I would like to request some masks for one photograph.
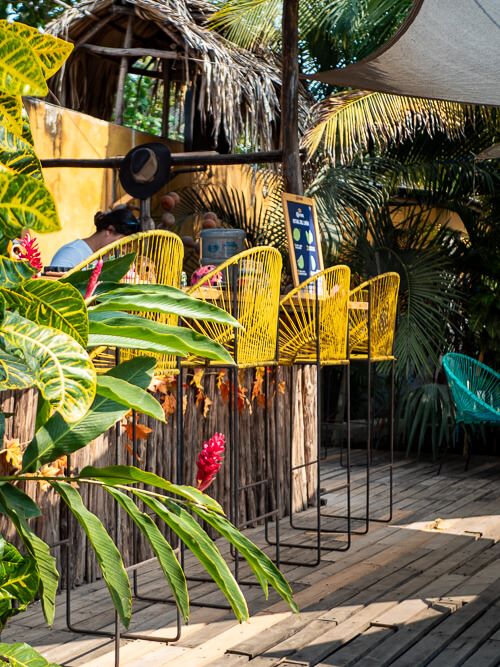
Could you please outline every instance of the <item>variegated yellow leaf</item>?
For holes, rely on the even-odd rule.
[[[79,291],[71,285],[41,278],[26,281],[13,287],[9,287],[0,283],[0,293],[4,298],[8,309],[14,311],[38,324],[52,327],[68,334],[77,340],[82,346],[86,346],[88,335],[88,318],[85,303]]]
[[[21,134],[23,125],[22,118],[22,104],[20,96],[10,95],[0,93],[0,124],[16,134]]]
[[[40,161],[37,157],[33,147],[19,135],[12,132],[7,128],[0,125],[0,163],[12,169],[17,173],[29,175],[36,179],[43,180]]]
[[[50,404],[53,410],[58,412],[66,422],[72,423],[83,417],[89,409],[95,396],[96,376],[94,367],[85,349],[70,336],[51,327],[41,326],[14,313],[7,311],[0,332],[0,345],[8,355],[16,355],[29,369],[33,385],[38,387],[42,395]]]
[[[16,390],[25,389],[33,386],[33,380],[30,374],[30,369],[23,361],[13,354],[6,353],[0,346],[0,390]],[[1,328],[0,330],[0,340],[1,338]]]
[[[23,95],[44,96],[48,93],[48,88],[44,78],[40,61],[26,39],[5,28],[0,27],[0,91],[12,95]]]
[[[32,145],[34,144],[34,141],[30,125],[29,116],[25,108],[23,106],[22,111],[22,128],[21,135],[24,140],[25,141]]]
[[[24,227],[39,232],[50,232],[60,230],[60,225],[54,200],[50,192],[41,181],[23,174],[0,173],[0,227],[4,233],[12,238],[18,235]]]
[[[73,50],[73,44],[49,34],[40,33],[36,28],[20,23],[8,23],[4,20],[0,20],[0,28],[4,28],[9,29],[27,40],[29,44],[39,58],[44,76],[47,80],[57,72]]]
[[[23,283],[31,278],[35,272],[35,270],[28,262],[11,259],[0,255],[0,285],[4,288],[15,289]]]

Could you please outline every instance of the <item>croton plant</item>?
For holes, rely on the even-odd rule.
[[[128,627],[132,612],[132,593],[122,557],[102,521],[85,507],[80,491],[86,484],[98,485],[118,504],[149,542],[174,596],[183,620],[189,619],[189,597],[184,573],[175,553],[157,524],[166,524],[201,563],[225,595],[240,622],[249,616],[245,598],[218,548],[199,523],[200,518],[234,546],[249,565],[266,594],[270,584],[295,609],[291,588],[270,559],[230,523],[217,501],[203,493],[222,461],[223,443],[219,434],[205,449],[199,463],[198,487],[174,484],[150,471],[131,466],[85,467],[76,476],[64,467],[65,457],[81,449],[120,420],[132,409],[163,421],[166,414],[149,391],[156,363],[151,353],[167,353],[181,357],[193,354],[227,364],[232,362],[228,352],[217,343],[186,328],[165,325],[150,318],[151,312],[239,325],[226,312],[197,300],[173,288],[156,285],[129,285],[120,282],[134,261],[133,255],[104,263],[98,274],[83,270],[56,281],[39,276],[41,264],[33,234],[58,231],[60,224],[53,196],[45,185],[21,97],[47,95],[47,81],[70,55],[73,45],[25,25],[0,21],[0,390],[34,390],[37,403],[35,431],[28,442],[2,448],[7,470],[0,478],[0,511],[16,530],[21,545],[18,549],[0,538],[0,627],[39,596],[47,623],[53,624],[59,576],[50,546],[35,533],[30,522],[43,511],[26,492],[25,481],[49,485],[66,504],[95,551],[102,575],[123,626]],[[101,346],[135,349],[144,354],[119,364],[101,375],[97,374],[91,351]],[[26,664],[35,657],[38,665],[50,664],[25,644],[0,644],[0,660],[9,664]],[[4,438],[6,420],[14,416],[0,413],[0,439]],[[138,507],[138,501],[152,510],[153,517]]]

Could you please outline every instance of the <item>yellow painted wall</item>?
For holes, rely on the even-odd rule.
[[[163,141],[158,137],[117,125],[71,110],[30,98],[26,102],[36,151],[40,159],[61,158],[103,158],[124,155],[134,146],[151,141]],[[62,245],[77,238],[84,238],[92,234],[95,229],[93,222],[95,212],[109,208],[126,194],[122,188],[116,171],[109,169],[68,168],[44,168],[45,181],[55,198],[62,227],[59,232],[37,235],[44,264],[49,264],[54,253]],[[208,167],[205,172],[179,175],[165,187],[165,191],[177,189],[193,184],[203,187],[207,182],[214,184],[224,183],[246,191],[248,203],[252,204],[253,181],[250,168],[235,165],[226,167]],[[188,221],[180,233],[187,236],[197,232],[198,223],[193,231],[193,221]],[[174,153],[183,150],[182,143],[166,142]]]
[[[26,104],[30,119],[36,152],[40,159],[59,158],[103,158],[123,155],[136,145],[159,139],[148,134],[112,124],[90,116],[40,101],[29,99]],[[55,198],[63,230],[55,233],[39,235],[39,243],[44,263],[48,264],[56,250],[62,245],[74,239],[87,237],[94,232],[93,218],[96,211],[108,208],[118,199],[125,194],[119,182],[117,173],[110,169],[64,168],[46,168],[44,172],[45,181]],[[181,149],[181,145],[168,142],[173,151]]]

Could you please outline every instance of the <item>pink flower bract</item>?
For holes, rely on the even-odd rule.
[[[204,491],[213,481],[223,462],[223,458],[225,446],[225,436],[220,433],[215,433],[209,440],[203,443],[203,447],[197,458],[197,487],[200,491]]]
[[[103,265],[103,259],[98,259],[97,263],[90,276],[86,291],[84,297],[86,299],[90,298],[93,294],[97,285],[98,279],[100,275]]]
[[[26,261],[35,269],[39,272],[43,269],[43,265],[36,237],[31,237],[30,233],[26,233],[21,239],[17,239],[12,242],[12,246],[11,255],[15,258],[22,261]]]

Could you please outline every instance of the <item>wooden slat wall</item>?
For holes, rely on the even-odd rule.
[[[184,382],[188,398],[184,421],[184,481],[189,484],[195,484],[196,476],[195,460],[203,442],[217,431],[229,435],[229,411],[216,386],[216,372],[210,372],[203,377],[204,392],[214,401],[205,419],[195,401],[195,390],[189,384],[190,376]],[[316,455],[316,372],[314,367],[305,366],[293,370],[294,391],[293,456],[295,465],[314,459]],[[278,383],[284,383],[284,393],[276,392],[275,382],[270,383],[269,391],[270,437],[274,444],[274,401],[278,396],[278,448],[272,445],[271,470],[275,455],[280,460],[280,496],[283,513],[289,509],[289,487],[287,471],[289,459],[288,442],[290,431],[290,384],[292,373],[291,369],[279,368]],[[140,421],[154,429],[146,440],[139,443],[140,466],[173,481],[176,477],[176,416],[170,416],[166,425],[141,415]],[[258,472],[262,470],[264,445],[264,409],[251,400],[251,411],[246,407],[239,416],[241,445],[240,469],[242,485],[259,479]],[[29,483],[27,487],[28,492],[44,510],[42,516],[34,522],[35,531],[49,543],[54,543],[66,536],[67,514],[53,490],[40,488],[39,484]],[[36,409],[36,394],[32,389],[24,392],[2,392],[0,404],[3,411],[15,413],[15,417],[7,420],[6,437],[18,437],[22,443],[28,443],[33,434]],[[123,432],[118,441],[114,429],[71,457],[72,468],[77,471],[89,464],[103,466],[116,463],[117,450],[120,463],[132,463],[132,458],[127,448],[127,437]],[[75,530],[73,536],[72,579],[75,584],[93,581],[100,576],[95,558],[81,530]],[[114,530],[114,505],[109,496],[93,485],[82,485],[80,491],[87,508],[100,517],[113,536]],[[316,482],[315,466],[295,472],[293,504],[296,509],[305,507],[308,502],[314,502]],[[245,492],[246,500],[242,505],[239,520],[243,522],[258,516],[265,509],[265,491],[259,486]],[[209,491],[229,511],[229,451],[226,463]],[[118,539],[126,564],[132,563],[131,526],[122,514]],[[255,374],[252,369],[243,374],[241,381],[250,399]],[[0,521],[0,531],[8,539],[16,539],[8,522],[3,517]],[[150,556],[147,547],[139,541],[139,560]],[[275,500],[276,490],[274,481],[270,492]],[[53,552],[59,557],[58,548]]]

